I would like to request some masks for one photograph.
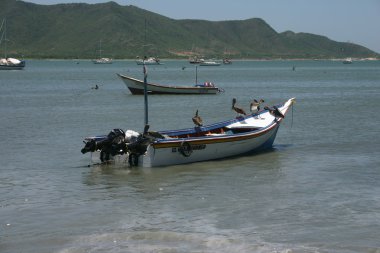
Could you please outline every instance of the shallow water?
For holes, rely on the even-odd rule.
[[[106,134],[114,128],[143,130],[143,96],[132,96],[115,73],[122,73],[142,79],[142,69],[132,61],[117,61],[110,65],[95,65],[88,61],[35,61],[27,61],[27,67],[22,71],[0,71],[0,78],[1,162],[0,171],[0,252],[57,252],[61,253],[100,252],[380,252],[380,132],[379,128],[380,116],[376,112],[380,97],[380,62],[355,62],[350,65],[329,61],[236,61],[231,65],[216,67],[198,67],[198,82],[211,81],[226,90],[224,94],[201,96],[172,96],[162,95],[149,97],[149,121],[152,130],[172,129],[192,126],[191,117],[198,108],[205,124],[234,117],[231,107],[231,98],[236,97],[239,105],[247,109],[252,98],[264,98],[268,104],[276,104],[296,96],[297,103],[280,128],[273,149],[262,153],[229,159],[176,166],[148,169],[135,169],[107,166],[88,167],[90,157],[80,154],[83,138],[90,135]],[[156,83],[185,85],[195,83],[195,67],[184,61],[166,61],[163,66],[148,66],[148,80]],[[90,89],[98,83],[100,90]]]

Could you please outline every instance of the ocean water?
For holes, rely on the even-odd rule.
[[[244,252],[337,252],[342,253],[359,252],[380,253],[380,114],[376,112],[380,104],[380,61],[362,61],[347,65],[332,61],[236,61],[231,65],[216,67],[197,67],[198,82],[211,81],[226,91],[222,94],[202,96],[174,96],[162,95],[149,97],[149,121],[152,131],[192,126],[191,118],[197,109],[205,124],[236,117],[231,108],[231,99],[236,96],[239,105],[247,110],[250,100],[263,98],[269,106],[296,96],[297,102],[281,126],[272,150],[256,154],[222,160],[148,169],[106,166],[89,166],[89,156],[80,154],[83,137],[106,133],[115,128],[143,130],[144,104],[142,96],[132,96],[115,73],[121,73],[142,79],[142,69],[132,61],[117,61],[110,65],[95,65],[88,61],[52,61],[30,60],[23,71],[0,71],[0,253],[23,253],[146,252],[165,253],[182,252]],[[196,68],[185,61],[164,61],[165,65],[148,67],[148,81],[165,84],[190,85],[195,84]],[[90,89],[97,84],[100,89]]]

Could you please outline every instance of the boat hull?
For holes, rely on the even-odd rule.
[[[222,63],[214,62],[203,62],[198,65],[203,66],[220,66],[221,64]]]
[[[21,60],[23,61],[19,61],[21,62],[17,64],[0,64],[0,70],[22,70],[25,66],[25,61]]]
[[[220,89],[216,87],[206,87],[184,86],[169,86],[147,83],[147,90],[149,94],[186,94],[190,95],[197,94],[216,94],[220,92]],[[118,75],[133,95],[144,95],[144,83],[140,80],[123,75],[119,74]]]
[[[222,139],[223,138],[218,138],[207,140],[198,140],[182,142],[182,141],[174,143],[165,147],[160,147],[160,145],[151,144],[148,148],[146,154],[139,157],[139,164],[143,167],[150,167],[165,166],[190,163],[213,160],[231,157],[262,150],[272,147],[274,141],[276,136],[279,125],[275,124],[271,129],[262,134],[257,134],[237,136],[233,136]],[[185,153],[181,152],[181,149],[185,143],[191,146],[191,152]]]

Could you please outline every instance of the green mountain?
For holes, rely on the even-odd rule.
[[[0,0],[0,18],[7,18],[8,55],[23,55],[27,58],[94,58],[99,56],[99,42],[102,41],[102,53],[104,57],[123,58],[134,58],[138,56],[148,55],[164,58],[187,58],[191,54],[197,54],[207,57],[256,58],[329,58],[360,57],[379,57],[379,54],[359,45],[332,41],[326,37],[305,33],[294,33],[290,31],[282,33],[278,33],[267,24],[264,20],[255,18],[246,20],[222,21],[215,22],[202,20],[176,20],[132,6],[121,6],[113,2],[98,4],[74,4],[40,5],[14,0]]]

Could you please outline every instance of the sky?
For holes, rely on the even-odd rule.
[[[380,0],[112,0],[121,5],[133,5],[146,10],[160,14],[173,19],[199,19],[213,21],[236,20],[243,20],[251,18],[261,18],[278,32],[290,31],[297,32],[306,32],[325,36],[333,40],[341,42],[350,42],[364,46],[380,54]],[[22,1],[48,5],[62,3],[87,3],[91,4],[108,2],[110,0],[24,0]]]

